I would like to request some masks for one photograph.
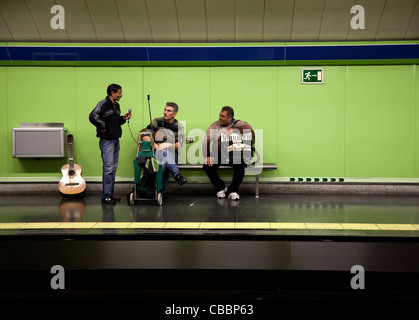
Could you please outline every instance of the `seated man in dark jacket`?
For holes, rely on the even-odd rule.
[[[203,143],[203,148],[205,161],[203,168],[217,192],[217,198],[223,198],[227,197],[233,200],[240,200],[238,190],[244,178],[247,161],[251,160],[252,147],[254,144],[255,136],[251,125],[243,121],[234,119],[234,111],[232,107],[228,106],[224,106],[219,114],[219,120],[212,123],[209,127]],[[227,165],[233,167],[232,182],[227,189],[225,183],[219,176],[217,170],[220,165]]]

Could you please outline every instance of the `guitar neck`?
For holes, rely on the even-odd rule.
[[[69,149],[69,170],[74,171],[74,167],[73,150],[73,144],[71,143],[70,142],[68,147]]]

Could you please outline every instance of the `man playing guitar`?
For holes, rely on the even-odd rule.
[[[154,147],[156,151],[155,155],[157,160],[163,165],[163,189],[162,191],[163,195],[167,194],[167,186],[169,181],[170,173],[179,185],[184,185],[187,181],[187,179],[183,177],[177,165],[178,161],[178,152],[185,140],[184,126],[175,118],[179,108],[177,104],[173,102],[167,102],[164,111],[163,117],[155,118],[146,128],[154,133]],[[153,140],[148,136],[144,136],[143,140],[148,141]]]

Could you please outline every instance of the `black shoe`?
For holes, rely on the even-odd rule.
[[[112,198],[105,198],[107,199],[103,199],[102,202],[108,204],[115,204],[115,200]]]
[[[183,177],[179,172],[175,177],[176,182],[180,185],[182,185],[186,183],[187,181],[187,179]]]
[[[120,202],[121,200],[121,198],[118,198],[113,196],[110,198],[116,202]]]

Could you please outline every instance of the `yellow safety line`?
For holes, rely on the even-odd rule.
[[[294,230],[298,229],[311,230],[365,230],[388,231],[419,231],[419,224],[398,224],[364,223],[315,223],[293,222],[199,222],[31,222],[27,223],[11,222],[9,223],[0,223],[0,230],[25,230],[48,229],[229,229],[262,230]]]

